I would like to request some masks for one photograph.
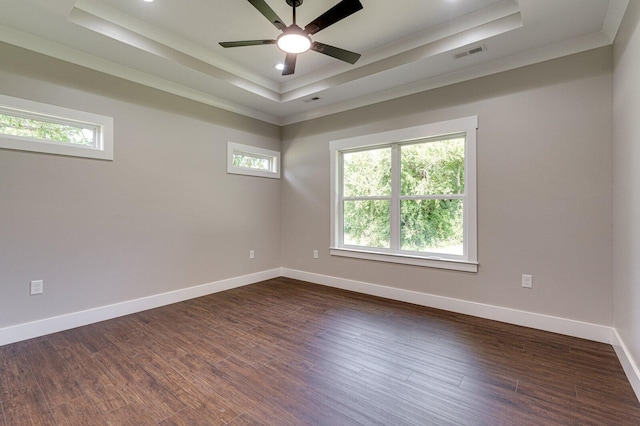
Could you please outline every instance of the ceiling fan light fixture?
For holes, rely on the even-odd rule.
[[[271,45],[275,44],[282,51],[286,54],[282,75],[286,76],[294,74],[298,54],[304,53],[310,50],[354,65],[362,55],[333,46],[314,41],[310,38],[315,34],[358,11],[364,8],[359,0],[343,0],[306,25],[303,29],[296,24],[296,8],[302,4],[304,0],[286,0],[287,4],[293,8],[293,24],[287,27],[283,21],[264,0],[248,0],[248,2],[282,33],[275,39],[248,40],[220,42],[220,46],[227,48],[250,46]]]
[[[310,37],[299,28],[291,28],[291,27],[277,38],[277,46],[285,53],[297,54],[307,52],[310,48],[312,43]]]

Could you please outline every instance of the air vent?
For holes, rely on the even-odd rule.
[[[453,55],[454,59],[460,59],[464,57],[479,53],[485,51],[487,51],[487,47],[484,45],[480,45],[482,46],[477,46],[461,52],[459,52]]]
[[[321,99],[321,98],[317,96],[315,96],[301,100],[305,103],[309,103],[317,101]]]

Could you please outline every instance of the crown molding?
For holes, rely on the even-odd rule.
[[[602,29],[602,33],[606,35],[612,44],[614,42],[621,24],[624,15],[628,6],[629,0],[611,0],[609,6]]]
[[[504,58],[481,64],[454,72],[443,74],[417,82],[389,89],[310,111],[286,117],[281,121],[281,125],[289,125],[355,109],[366,106],[391,100],[466,81],[539,63],[609,45],[612,44],[604,33],[599,32],[576,39],[520,53]]]
[[[228,111],[280,126],[282,123],[279,117],[197,90],[185,86],[138,70],[133,69],[99,57],[71,48],[50,41],[0,24],[0,41],[38,53],[133,82]]]

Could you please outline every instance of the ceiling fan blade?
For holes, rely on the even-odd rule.
[[[284,31],[287,27],[282,20],[278,16],[270,7],[265,0],[247,0],[264,16],[277,28]]]
[[[225,48],[238,47],[250,46],[263,45],[276,44],[276,40],[247,40],[245,41],[238,41],[222,42],[218,43]]]
[[[311,47],[311,50],[321,53],[352,64],[354,64],[358,61],[361,56],[360,54],[318,42],[314,42]]]
[[[296,62],[297,58],[297,54],[293,54],[289,53],[286,56],[283,70],[282,75],[289,75],[294,74],[295,70]]]
[[[363,7],[359,0],[343,0],[314,20],[305,27],[304,31],[309,34],[314,34],[343,19],[362,9]]]

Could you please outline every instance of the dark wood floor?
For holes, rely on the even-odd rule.
[[[278,279],[31,340],[0,347],[0,424],[73,425],[381,425],[640,425],[640,407],[611,346],[607,345],[317,286],[287,279]]]

